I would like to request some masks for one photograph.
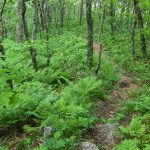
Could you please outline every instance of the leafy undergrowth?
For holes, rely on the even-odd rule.
[[[149,150],[150,148],[150,125],[149,121],[150,111],[150,73],[150,53],[149,48],[150,50],[150,44],[148,39],[147,46],[148,56],[146,59],[142,57],[140,43],[139,45],[140,34],[138,29],[135,38],[135,51],[136,53],[134,57],[132,54],[131,41],[131,37],[130,33],[126,28],[122,28],[122,29],[115,32],[114,37],[112,37],[110,31],[109,33],[110,28],[106,23],[104,27],[104,32],[101,36],[101,42],[103,45],[103,49],[104,53],[107,57],[113,61],[113,68],[116,63],[119,69],[123,75],[130,78],[132,84],[136,85],[137,88],[133,89],[132,90],[132,86],[130,91],[123,93],[125,91],[120,92],[120,94],[128,94],[129,99],[121,100],[122,105],[117,112],[115,117],[108,119],[104,120],[104,122],[108,122],[112,123],[113,122],[121,124],[120,130],[121,134],[120,136],[122,142],[114,146],[114,150],[124,150],[129,149],[136,150],[140,149]],[[74,30],[75,34],[76,34],[82,37],[86,35],[85,25],[84,24],[79,27],[78,24]],[[94,40],[99,42],[99,37],[97,33],[99,26],[98,19],[94,19]],[[149,40],[149,35],[146,33],[146,35]],[[128,118],[132,118],[132,120],[129,124],[130,119]],[[112,91],[113,88],[109,86]],[[125,125],[128,123],[128,126]],[[69,30],[72,30],[73,26],[72,28]]]
[[[1,67],[0,72],[0,144],[0,149],[9,149],[14,148],[23,150],[32,149],[74,149],[78,144],[83,133],[95,123],[96,117],[90,112],[97,100],[105,100],[109,89],[111,89],[116,79],[113,67],[107,60],[104,60],[101,69],[101,80],[98,80],[93,73],[96,67],[97,61],[94,62],[94,66],[90,71],[86,66],[86,42],[73,34],[68,32],[60,36],[52,38],[49,42],[48,49],[52,55],[50,59],[50,64],[47,68],[46,61],[47,63],[47,55],[45,55],[47,51],[45,41],[38,40],[31,44],[37,51],[37,56],[38,70],[36,73],[32,68],[29,50],[31,43],[27,42],[22,44],[18,44],[8,39],[4,41],[3,45],[6,51],[6,61],[0,60]],[[52,131],[47,137],[43,136],[43,129],[46,127],[51,127]],[[8,81],[13,81],[13,90],[7,85]],[[95,56],[95,60],[97,60],[97,56]]]
[[[112,39],[108,34],[104,35],[103,39],[105,43],[106,47],[107,54],[113,58],[122,68],[126,70],[127,74],[131,76],[132,80],[133,83],[138,85],[139,89],[134,90],[134,92],[130,92],[130,99],[124,102],[119,112],[121,116],[129,116],[133,117],[131,123],[127,126],[120,126],[121,136],[122,142],[117,145],[112,149],[117,150],[124,150],[129,148],[133,150],[137,150],[141,149],[148,150],[150,149],[150,99],[150,83],[149,85],[150,74],[149,59],[142,59],[140,53],[140,49],[139,45],[137,45],[136,50],[136,55],[133,57],[130,50],[130,41],[129,36],[126,31],[115,35],[114,39]],[[124,36],[121,35],[124,34]]]

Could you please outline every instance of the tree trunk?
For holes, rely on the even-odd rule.
[[[92,14],[91,7],[92,9],[92,4],[91,0],[86,0],[86,10],[87,8],[86,15],[87,22],[88,36],[88,49],[87,58],[88,66],[90,69],[93,65],[93,21],[92,16],[91,12]]]
[[[47,8],[47,20],[48,30],[50,33],[50,27],[52,20],[52,9],[49,5]]]
[[[135,30],[137,22],[136,19],[133,21],[133,25],[131,34],[131,38],[132,52],[133,57],[135,54]]]
[[[33,24],[34,24],[32,32],[32,41],[34,42],[36,39],[36,35],[38,31],[38,22],[39,24],[38,15],[38,1],[36,0],[34,0],[33,3],[34,14],[33,15]],[[37,53],[35,47],[34,49],[32,45],[29,50],[30,50],[30,52],[32,63],[33,69],[36,71],[38,71],[37,59],[36,58]]]
[[[132,2],[128,2],[126,6],[127,9],[126,14],[126,26],[128,30],[129,28],[129,17],[131,16],[129,16],[131,8],[130,9],[131,3]]]
[[[46,66],[48,67],[50,63],[51,54],[49,50],[49,45],[48,44],[49,40],[49,36],[50,30],[49,29],[51,24],[52,18],[52,13],[51,8],[52,7],[48,6],[48,3],[45,7],[45,17],[44,21],[45,27],[45,32],[46,38],[45,39],[46,43],[47,57],[47,62]]]
[[[7,37],[7,30],[5,24],[5,20],[3,16],[5,6],[7,1],[5,0],[4,1],[1,9],[0,16],[0,28],[1,26],[0,33],[0,45],[1,43],[2,42],[4,37]]]
[[[0,52],[2,57],[0,58],[3,60],[5,60],[5,51],[3,45],[2,46],[0,42]]]
[[[83,0],[81,0],[80,7],[80,26],[82,24],[83,12]]]
[[[143,19],[141,10],[139,4],[139,0],[134,0],[134,7],[135,13],[137,17],[139,27],[140,31],[140,35],[141,47],[142,52],[144,57],[147,56],[146,41],[145,36],[143,30],[144,30]]]
[[[119,22],[117,27],[119,30],[123,28],[125,20],[124,19],[124,13],[126,8],[125,7],[125,3],[123,1],[121,12],[120,10]]]
[[[32,61],[33,69],[36,71],[38,71],[37,61],[36,56],[37,54],[36,49],[31,46],[29,50],[30,50],[30,53]]]
[[[40,21],[40,27],[41,25],[43,32],[45,30],[44,21],[44,11],[43,13],[44,9],[43,11],[44,7],[43,9],[44,5],[44,0],[41,1],[43,2],[39,2],[39,9],[40,7],[39,11]]]
[[[24,0],[19,0],[18,3],[17,10],[19,19],[18,17],[18,23],[16,29],[16,41],[19,42],[19,43],[25,41],[23,40],[28,40],[29,37],[28,32],[27,26],[25,18],[26,10],[26,5]]]
[[[114,21],[115,13],[113,0],[111,0],[110,3],[110,19],[111,33],[113,37],[114,35],[115,29],[114,25]]]
[[[65,9],[64,4],[65,6],[65,1],[63,0],[59,0],[59,4],[60,14],[60,19],[59,17],[60,21],[59,19],[60,23],[58,24],[60,24],[60,28],[63,28],[64,24],[64,19]]]
[[[38,31],[38,26],[39,22],[38,17],[38,5],[37,0],[34,0],[33,3],[33,7],[34,13],[33,18],[34,22],[33,20],[34,25],[32,33],[32,40],[35,40],[36,39],[36,35]]]
[[[5,60],[5,52],[4,48],[2,44],[3,39],[7,37],[7,31],[5,31],[6,29],[5,24],[3,20],[3,15],[5,6],[7,1],[5,0],[4,1],[2,7],[2,9],[0,13],[0,21],[2,29],[1,28],[2,31],[1,32],[0,47],[0,52],[2,56],[3,57],[0,57],[4,62]],[[13,83],[12,79],[10,79],[6,81],[8,85],[12,90],[13,88]],[[6,72],[8,74],[11,72]]]
[[[102,46],[101,39],[103,31],[104,20],[105,14],[105,7],[102,0],[101,2],[100,0],[99,7],[100,8],[99,12],[100,10],[99,15],[99,43],[100,41],[99,46],[99,53],[98,64],[95,72],[97,77],[98,78],[100,71],[101,64],[102,58],[101,60],[102,55],[102,51],[103,47]]]

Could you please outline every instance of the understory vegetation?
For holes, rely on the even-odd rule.
[[[98,143],[97,147],[101,150],[105,149],[122,150],[150,150],[150,21],[149,10],[150,4],[149,0],[129,0],[125,1],[117,0],[55,0],[57,1],[49,0],[16,0],[1,0],[0,3],[0,35],[0,136],[0,150],[65,150],[70,150],[81,149],[81,142],[90,139],[93,143]],[[117,124],[118,134],[118,140],[113,143],[109,149],[106,145],[102,145],[101,141],[94,141],[95,139],[91,139],[92,132],[97,124],[106,124],[104,123]],[[112,103],[116,101],[115,113],[112,118],[104,118],[100,115],[102,110],[96,110],[97,105],[101,105],[107,103]],[[123,95],[127,95],[127,98],[118,100],[113,99],[112,92],[121,90]],[[130,79],[129,83],[122,81],[122,77],[126,77]],[[132,89],[127,92],[122,90],[127,87]],[[106,114],[112,112],[102,112]],[[124,87],[121,89],[121,83]]]
[[[32,142],[43,142],[43,128],[49,126],[53,128],[53,132],[42,146],[42,147],[46,148],[59,149],[69,147],[74,148],[75,144],[86,130],[86,129],[91,127],[96,120],[96,116],[90,112],[95,103],[99,100],[103,101],[106,99],[108,86],[112,85],[115,79],[114,68],[106,59],[102,66],[102,79],[98,80],[96,78],[86,66],[86,42],[80,38],[71,33],[64,33],[64,35],[51,39],[50,43],[52,53],[53,53],[49,67],[45,67],[47,58],[44,54],[45,45],[40,43],[45,42],[39,40],[35,42],[33,46],[37,49],[37,59],[39,64],[39,71],[34,72],[31,65],[29,54],[30,43],[17,44],[10,40],[5,40],[3,45],[6,50],[6,57],[5,61],[1,60],[2,67],[3,69],[0,74],[1,76],[1,93],[0,97],[1,101],[0,112],[0,130],[1,136],[6,134],[13,133],[14,137],[18,135],[17,131],[21,132],[24,131],[26,135],[21,143],[17,144],[17,148],[20,149],[32,148]],[[1,138],[2,145],[8,146],[8,136]],[[14,84],[13,90],[8,87],[7,81],[12,79]],[[111,66],[107,68],[107,70],[105,66]],[[16,133],[14,134],[14,129]]]
[[[139,149],[149,150],[150,148],[150,144],[149,146],[150,140],[150,85],[149,81],[150,77],[149,70],[150,72],[150,66],[149,55],[147,59],[143,59],[140,53],[140,45],[137,44],[136,51],[136,55],[133,56],[131,52],[128,50],[132,49],[130,47],[130,39],[128,34],[124,31],[120,32],[122,33],[117,33],[114,39],[111,38],[106,40],[105,36],[103,42],[105,42],[107,55],[114,59],[117,64],[123,69],[124,69],[129,76],[132,80],[132,82],[136,84],[138,86],[136,87],[135,87],[134,91],[129,93],[130,97],[131,98],[126,100],[122,103],[122,107],[118,110],[121,119],[125,118],[122,116],[132,116],[132,118],[131,122],[127,127],[121,126],[119,126],[121,133],[122,142],[115,147],[114,146],[114,150],[124,150],[129,148],[135,150],[141,150]],[[149,49],[149,41],[147,45]],[[148,37],[149,39],[149,34]]]

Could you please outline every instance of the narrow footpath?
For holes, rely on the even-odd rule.
[[[115,84],[115,89],[111,90],[109,94],[110,98],[107,100],[103,102],[99,101],[96,105],[95,111],[98,118],[98,120],[102,120],[100,121],[98,121],[93,128],[89,131],[88,130],[88,134],[87,138],[91,141],[89,142],[96,144],[99,150],[111,150],[114,145],[121,141],[120,137],[119,136],[118,126],[122,125],[123,126],[129,126],[127,125],[131,122],[132,116],[126,116],[120,121],[112,121],[116,116],[119,109],[121,109],[121,106],[123,102],[130,99],[131,97],[131,93],[138,90],[139,88],[140,87],[136,84],[132,82],[132,78],[131,75],[130,75],[119,67],[119,65],[114,62],[104,51],[102,55],[103,59],[109,59],[110,62],[114,65],[116,74],[120,76],[120,80]],[[98,52],[99,50],[99,44],[95,42],[94,43],[94,50]],[[84,150],[97,150],[97,148],[91,148],[90,149],[90,144],[85,143],[89,145],[89,149],[87,145],[87,148],[81,148]]]

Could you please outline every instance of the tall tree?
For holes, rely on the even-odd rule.
[[[134,4],[134,7],[135,13],[137,17],[139,27],[140,31],[140,35],[141,47],[142,52],[144,57],[147,56],[146,41],[144,33],[143,29],[144,31],[143,19],[141,10],[139,4],[139,0],[133,0]]]
[[[0,12],[0,18],[1,30],[0,45],[0,52],[2,56],[1,58],[4,62],[5,60],[5,52],[4,48],[2,44],[3,39],[6,38],[7,38],[7,34],[5,34],[5,25],[2,23],[4,23],[3,19],[3,15],[7,0],[4,0],[3,3],[2,8]],[[11,79],[9,79],[6,81],[8,85],[12,90],[13,88],[13,80]],[[6,72],[8,74],[11,72]]]
[[[103,28],[105,16],[105,8],[104,1],[102,0],[100,1],[99,2],[99,9],[100,7],[99,14],[99,43],[100,41],[99,46],[99,55],[98,64],[95,72],[97,77],[98,77],[100,70],[101,64],[102,58],[101,60],[102,54],[102,49],[103,49],[101,41],[102,36],[103,32]]]
[[[65,1],[63,0],[59,0],[60,9],[59,7],[60,11],[60,28],[63,28],[64,24],[64,20],[65,8]]]
[[[110,0],[110,19],[111,33],[113,37],[115,30],[114,22],[115,14],[115,12],[114,4],[113,0]]]
[[[93,26],[92,11],[92,4],[91,0],[86,0],[86,10],[87,8],[86,13],[87,26],[88,36],[88,47],[87,58],[88,66],[91,68],[93,65]]]
[[[135,54],[135,32],[137,21],[138,20],[134,19],[133,22],[131,34],[131,40],[132,52],[133,57]]]
[[[17,9],[18,17],[18,23],[16,29],[16,41],[19,42],[23,42],[23,41],[28,39],[29,38],[28,31],[28,30],[25,17],[26,11],[26,7],[25,0],[19,0],[18,3]]]
[[[34,9],[33,18],[33,22],[34,24],[32,32],[32,41],[33,43],[36,39],[36,37],[38,30],[38,22],[39,24],[38,17],[38,1],[37,0],[33,0],[33,11]],[[32,46],[31,46],[29,50],[30,50],[30,53],[33,67],[35,71],[38,71],[37,59],[36,58],[37,53],[35,48]]]
[[[36,39],[36,35],[38,31],[39,22],[38,13],[39,12],[38,9],[38,1],[37,0],[33,0],[33,9],[34,13],[33,18],[33,23],[34,25],[32,33],[32,39],[35,40]]]
[[[3,39],[5,38],[4,29],[5,28],[3,22],[3,15],[5,6],[7,1],[5,0],[4,0],[2,6],[0,13],[0,28],[1,26],[0,32],[1,30],[0,35],[1,33],[0,40],[0,51],[3,57],[1,58],[4,59],[5,52],[3,47],[1,43],[2,43]]]
[[[80,26],[82,24],[83,12],[83,0],[80,0]]]

